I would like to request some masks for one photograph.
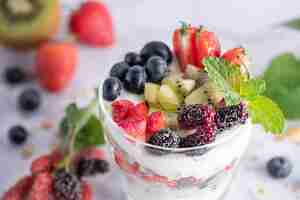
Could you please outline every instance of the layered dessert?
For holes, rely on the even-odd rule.
[[[111,145],[114,159],[124,174],[124,189],[129,199],[164,200],[182,199],[186,200],[202,198],[212,200],[220,198],[226,191],[232,179],[235,169],[247,147],[251,133],[251,126],[249,108],[253,108],[251,98],[257,94],[253,91],[249,92],[253,85],[260,85],[260,82],[252,81],[248,72],[249,60],[244,49],[240,47],[231,49],[222,54],[219,41],[214,33],[208,31],[203,27],[195,27],[185,24],[173,32],[173,49],[169,48],[167,44],[159,41],[153,41],[146,44],[139,53],[131,52],[126,54],[124,60],[115,64],[111,69],[108,78],[103,81],[99,90],[100,95],[100,115],[106,127],[106,136]],[[254,120],[259,123],[259,118]]]

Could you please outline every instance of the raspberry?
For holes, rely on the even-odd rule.
[[[150,138],[148,142],[150,144],[166,148],[176,148],[179,146],[180,142],[180,138],[175,132],[170,129],[161,129],[152,136]],[[161,155],[169,152],[166,151],[152,148],[151,147],[147,147],[150,152]]]
[[[26,176],[17,182],[16,184],[3,194],[2,200],[22,200],[24,196],[26,196],[30,190],[33,183],[33,177],[31,176]]]
[[[207,144],[209,144],[215,141],[216,133],[216,125],[213,123],[209,125],[207,124],[203,125],[198,128],[197,129],[195,133],[184,138],[182,140],[180,144],[180,147],[184,148],[200,146]]]
[[[53,190],[52,192],[52,189],[53,179],[51,174],[47,172],[42,172],[44,173],[39,173],[35,178],[32,188],[28,196],[27,200],[51,200]]]
[[[244,124],[248,118],[248,113],[246,107],[246,105],[242,103],[240,103],[240,104],[232,106],[220,108],[217,112],[216,117],[216,121],[218,132],[219,133],[227,129],[229,129],[236,125],[240,124]]]
[[[86,176],[91,176],[96,175],[100,173],[101,174],[105,173],[109,171],[109,164],[106,160],[94,159],[88,159],[82,158],[84,159],[79,160],[77,165],[76,168],[76,173],[79,178]]]
[[[92,200],[93,198],[93,190],[91,186],[91,185],[86,182],[83,181],[81,185],[82,195],[82,200]]]
[[[80,200],[81,198],[81,185],[79,180],[75,175],[68,172],[64,169],[60,169],[56,171],[54,175],[54,185],[53,183],[54,193],[55,197],[59,200]]]
[[[209,124],[213,122],[215,117],[215,112],[211,106],[207,105],[196,104],[194,105],[186,105],[182,106],[179,110],[178,120],[180,128],[185,129],[193,129],[203,124]]]
[[[38,173],[47,171],[50,172],[50,170],[51,170],[53,166],[52,167],[51,156],[49,155],[44,155],[42,156],[41,156],[34,160],[31,164],[31,169],[30,169],[32,174],[36,174]]]

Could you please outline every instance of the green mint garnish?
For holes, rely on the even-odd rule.
[[[97,117],[95,111],[97,108],[97,100],[95,99],[86,107],[82,108],[78,108],[76,104],[71,104],[66,108],[65,115],[61,122],[60,127],[60,131],[64,139],[63,143],[65,148],[67,152],[67,157],[64,162],[67,168],[73,155],[77,152],[84,148],[101,145],[105,144],[104,131],[103,126],[101,122]]]
[[[224,60],[217,58],[212,57],[208,57],[203,61],[204,67],[205,65],[205,70],[208,74],[209,79],[211,79],[214,83],[224,95],[225,101],[227,106],[235,105],[239,103],[240,102],[240,98],[238,94],[233,88],[229,81],[229,80],[234,81],[234,76],[237,72],[238,71],[233,68],[229,68],[229,66],[226,70],[226,64]]]
[[[241,74],[238,66],[232,65],[225,61],[221,58],[212,57],[208,57],[204,59],[203,63],[205,67],[205,71],[207,72],[209,77],[215,84],[225,95],[225,101],[226,105],[236,105],[242,101],[247,102],[249,111],[251,116],[252,122],[261,124],[264,128],[266,132],[271,132],[274,134],[279,134],[283,131],[285,123],[284,115],[278,106],[270,99],[262,95],[266,89],[266,85],[264,80],[260,79],[250,79],[246,78]]]

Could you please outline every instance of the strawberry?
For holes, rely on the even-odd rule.
[[[51,174],[47,172],[42,172],[44,173],[39,173],[35,178],[31,191],[29,193],[27,200],[52,200],[52,196],[53,190],[52,191],[53,182],[53,178]]]
[[[51,160],[53,168],[55,168],[63,159],[63,154],[59,151],[61,150],[55,149],[57,150],[53,150],[50,155],[51,155]]]
[[[88,183],[84,181],[82,181],[81,184],[82,198],[80,199],[85,200],[92,200],[93,198],[93,191],[92,186]]]
[[[150,114],[147,120],[147,140],[156,132],[160,130],[161,129],[166,128],[166,121],[165,117],[163,113],[158,111],[159,112],[154,112]]]
[[[113,27],[113,22],[110,14],[106,6],[101,2],[92,1],[88,1],[83,3],[79,9],[79,10],[74,11],[71,17],[69,25],[70,26],[70,30],[78,39],[80,41],[85,44],[97,47],[105,47],[110,46],[115,42],[115,37]]]
[[[139,168],[139,164],[135,162],[132,164],[129,163],[126,159],[123,153],[120,151],[115,150],[114,153],[114,157],[115,161],[120,168],[121,169],[125,171],[126,172],[130,173],[135,174],[137,173]]]
[[[75,72],[75,68],[77,61],[77,49],[74,45],[70,43],[56,42],[44,43],[38,50],[36,57],[36,63],[35,65],[38,78],[41,86],[50,92],[58,92],[65,88],[73,78]]]
[[[132,116],[136,115],[144,117],[147,117],[148,115],[149,109],[146,103],[144,102],[145,101],[141,102],[137,104],[131,109],[129,109],[129,111],[128,116]]]
[[[4,200],[20,200],[24,199],[24,196],[27,196],[32,186],[34,178],[31,176],[25,176],[25,177],[19,180],[16,184],[3,194],[3,195],[1,199]]]
[[[241,72],[249,75],[248,68],[250,64],[249,58],[248,57],[246,53],[246,50],[242,47],[236,47],[238,48],[234,48],[227,51],[222,55],[222,58],[234,65],[236,65],[240,66]]]
[[[31,163],[31,167],[30,169],[32,174],[36,174],[38,173],[47,171],[50,172],[50,170],[51,170],[53,166],[52,167],[51,156],[49,155],[44,155],[42,156],[41,156],[36,159]]]
[[[180,66],[182,72],[185,72],[188,64],[193,64],[193,66],[196,62],[196,53],[195,40],[197,29],[197,28],[191,26],[184,23],[182,23],[182,27],[178,29],[177,28],[173,34],[173,44],[174,52],[179,62]]]
[[[168,183],[168,178],[164,176],[154,175],[144,175],[146,176],[142,176],[143,180],[147,182],[163,183]]]
[[[127,100],[119,100],[112,103],[112,110],[113,120],[117,123],[123,120],[127,117],[128,113],[134,106],[135,105],[131,102]]]
[[[136,115],[128,118],[118,123],[118,124],[121,128],[125,130],[126,133],[137,139],[142,141],[146,141],[146,134],[147,120],[145,117]]]
[[[73,161],[75,164],[78,163],[79,160],[83,158],[86,159],[91,159],[104,160],[106,159],[105,152],[101,149],[93,147],[89,147],[91,148],[84,149],[79,152],[75,157]]]
[[[210,32],[206,30],[202,27],[201,27],[197,30],[195,42],[196,50],[196,59],[195,64],[199,69],[203,69],[203,67],[204,67],[202,62],[204,58],[210,56],[219,57],[221,52],[220,44],[219,41],[213,32]]]

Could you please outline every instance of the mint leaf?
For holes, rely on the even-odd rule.
[[[260,79],[250,79],[250,80],[242,82],[241,81],[240,90],[240,94],[242,98],[249,99],[253,98],[264,93],[266,89],[266,84],[264,80]]]
[[[291,28],[298,30],[300,30],[300,18],[295,18],[297,19],[293,19],[283,24],[284,25]]]
[[[299,105],[300,89],[300,61],[294,54],[290,53],[284,53],[274,58],[271,62],[267,70],[265,71],[264,76],[266,83],[267,91],[266,89],[265,95],[275,101],[283,111],[286,117],[290,119],[295,119],[300,118],[300,109]]]
[[[220,92],[224,93],[224,98],[227,106],[235,105],[239,103],[240,99],[239,95],[235,92],[233,88],[233,84],[230,84],[230,82],[236,82],[236,78],[234,77],[238,77],[240,73],[238,69],[237,70],[235,66],[232,67],[222,59],[214,57],[208,57],[204,59],[203,63],[205,67],[205,70],[208,74],[209,79],[213,81],[215,85],[219,88]]]
[[[84,108],[78,108],[76,104],[71,104],[67,107],[66,112],[66,116],[62,120],[60,126],[60,131],[63,136],[65,145],[74,145],[72,147],[75,151],[79,151],[80,149],[85,148],[91,146],[95,146],[105,144],[103,127],[101,122],[96,116],[94,112],[97,103],[95,99],[90,105]],[[72,137],[75,137],[74,144],[68,144],[72,142]]]
[[[102,124],[95,115],[92,115],[85,126],[80,130],[76,137],[75,144],[75,150],[78,151],[81,149],[86,148],[93,146],[97,146],[105,144],[104,132]]]
[[[270,132],[276,134],[281,134],[284,128],[285,124],[284,114],[282,112],[278,105],[276,104],[270,99],[266,97],[262,96],[257,96],[248,101],[248,107],[250,112],[251,118],[253,123],[257,123],[261,124],[264,128],[266,132]]]

